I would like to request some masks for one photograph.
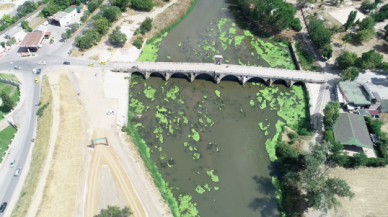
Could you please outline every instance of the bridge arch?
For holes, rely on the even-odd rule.
[[[275,79],[277,80],[273,80],[272,84],[284,84],[287,88],[289,85],[286,80],[282,79]]]
[[[165,80],[167,79],[165,77],[162,73],[158,72],[151,72],[150,75],[150,77],[160,77],[164,79]]]
[[[221,78],[221,81],[239,81],[239,77],[234,75],[228,74],[230,75],[226,75]]]
[[[171,74],[171,77],[169,78],[181,78],[188,79],[187,75],[183,73],[179,72],[178,72]]]
[[[146,75],[145,77],[144,73],[136,71],[134,72],[133,73],[132,71],[131,76],[137,76],[135,77],[140,76],[141,76],[145,79],[146,79]]]
[[[210,81],[214,80],[214,77],[211,75],[207,73],[200,73],[194,76],[196,77],[194,78],[198,79]]]
[[[259,77],[253,77],[249,78],[246,82],[250,82],[261,83],[267,85],[267,83],[263,78]]]

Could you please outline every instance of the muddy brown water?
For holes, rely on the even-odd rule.
[[[250,106],[250,100],[255,98],[258,91],[267,88],[263,83],[259,86],[250,83],[243,86],[236,81],[223,81],[219,84],[215,84],[211,81],[197,79],[190,83],[186,79],[172,78],[165,82],[162,78],[152,77],[147,80],[143,80],[133,86],[132,90],[133,98],[143,102],[144,106],[149,107],[147,111],[143,111],[141,118],[132,119],[134,123],[142,123],[143,127],[138,127],[140,134],[151,150],[151,158],[156,164],[165,181],[175,186],[174,197],[180,193],[190,193],[197,206],[200,216],[278,216],[277,203],[275,196],[275,190],[271,182],[271,178],[276,172],[276,166],[270,162],[265,146],[266,139],[273,137],[276,131],[275,124],[280,118],[277,114],[277,110],[272,110],[268,107],[261,110],[258,105]],[[160,123],[160,119],[155,117],[157,106],[168,110],[161,113],[166,115],[167,119],[174,130],[172,135],[164,123]],[[146,97],[143,91],[150,86],[156,90],[154,101]],[[167,91],[176,87],[180,88],[175,100],[166,97]],[[212,189],[201,194],[195,190],[199,184],[204,188],[205,183]],[[219,182],[213,182],[206,172],[208,170],[214,170],[214,174],[219,177]],[[153,132],[159,127],[163,128],[163,144],[157,137],[158,133]],[[200,135],[200,141],[193,141],[191,129],[195,129]],[[267,134],[257,126],[261,121],[265,125],[270,123]],[[289,89],[280,83],[273,86],[279,88],[279,92],[289,92]],[[215,90],[219,90],[221,97],[216,97]],[[205,115],[211,119],[211,124],[206,121]],[[200,153],[199,159],[195,158],[194,153]],[[166,154],[166,159],[161,160],[161,154]],[[187,117],[188,123],[184,123],[183,117]],[[190,146],[197,149],[190,151]],[[219,186],[219,191],[213,188]],[[184,104],[179,103],[180,99]],[[184,146],[185,141],[188,145]]]

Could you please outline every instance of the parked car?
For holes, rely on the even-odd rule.
[[[35,80],[35,83],[39,83],[39,80],[37,76],[34,80]]]
[[[93,63],[89,63],[88,66],[94,67],[96,65]]]
[[[15,66],[14,69],[19,70],[22,68],[19,66]]]
[[[35,73],[36,73],[36,68],[33,68],[32,72]]]
[[[115,111],[111,110],[113,111],[109,111],[108,110],[107,115],[114,115],[115,113]]]
[[[46,62],[44,61],[40,61],[39,60],[38,65],[46,65]]]
[[[19,176],[21,171],[21,167],[18,167],[16,171],[15,172],[14,176]]]
[[[41,73],[41,69],[37,69],[36,74],[40,74]]]
[[[103,61],[102,61],[98,64],[102,65],[106,65],[108,63]]]
[[[0,211],[2,214],[7,206],[7,202],[4,202],[0,207]]]
[[[11,160],[10,167],[11,168],[13,168],[15,164],[15,160],[13,160],[12,162]]]
[[[66,61],[65,60],[63,64],[66,65],[70,65],[70,62]]]

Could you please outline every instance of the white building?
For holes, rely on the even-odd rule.
[[[49,23],[54,25],[58,25],[62,27],[65,27],[69,25],[73,17],[76,16],[77,11],[76,8],[75,8],[69,7],[71,8],[68,8],[64,11],[60,11],[55,14],[54,15],[49,17]]]
[[[8,40],[12,40],[10,39],[15,38],[16,42],[16,43],[21,42],[24,38],[26,34],[26,33],[22,27],[20,26],[15,26],[15,27],[6,32],[5,35]]]

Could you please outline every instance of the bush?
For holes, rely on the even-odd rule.
[[[3,48],[5,48],[5,42],[2,42],[0,43]]]
[[[41,108],[40,106],[37,112],[37,116],[40,117],[43,115],[43,111],[46,109],[49,104],[50,103],[48,103],[44,104]]]
[[[334,136],[332,131],[325,131],[324,136],[324,140],[326,140],[330,142],[334,142]]]
[[[80,20],[82,20],[80,21],[84,23],[87,19],[89,17],[85,16],[82,16]]]
[[[151,0],[132,0],[131,3],[132,7],[133,7],[138,10],[144,10],[148,11],[152,10],[153,6],[153,1]]]
[[[9,111],[13,109],[15,105],[15,103],[7,93],[3,91],[1,91],[0,98],[1,98],[3,102],[3,106],[5,109],[5,110]]]
[[[148,32],[149,31],[152,29],[152,21],[154,20],[148,17],[146,17],[146,18],[143,22],[141,26],[141,29],[143,29]]]
[[[289,138],[290,139],[294,139],[298,137],[298,134],[294,132],[291,132],[287,134]]]
[[[321,55],[326,58],[329,59],[332,57],[333,50],[331,44],[325,44],[320,50]]]
[[[360,43],[369,41],[373,36],[374,35],[374,31],[372,30],[367,29],[365,30],[358,31],[355,37],[356,41]]]
[[[95,1],[91,1],[87,4],[88,12],[89,10],[92,14],[98,7],[98,2],[94,0]]]
[[[143,42],[143,37],[139,36],[138,36],[134,42],[133,43],[133,44],[136,48],[141,49]]]
[[[301,22],[299,18],[293,18],[290,24],[290,27],[294,30],[298,32],[302,30]]]
[[[309,133],[307,129],[305,128],[301,128],[298,130],[298,134],[301,135],[305,136],[310,134]]]
[[[22,28],[26,31],[24,32],[31,32],[32,30],[33,29],[29,26],[29,22],[27,21],[22,21],[21,24]]]
[[[124,44],[127,40],[127,36],[123,33],[122,34],[121,30],[119,26],[115,26],[117,27],[111,32],[113,33],[109,34],[109,41],[114,44],[116,45],[120,45]]]
[[[343,37],[343,39],[342,40],[346,42],[350,42],[352,39],[351,35],[348,33]]]
[[[356,53],[352,53],[348,51],[345,51],[344,53],[336,58],[336,63],[341,69],[345,69],[349,67],[354,66],[358,57]]]

